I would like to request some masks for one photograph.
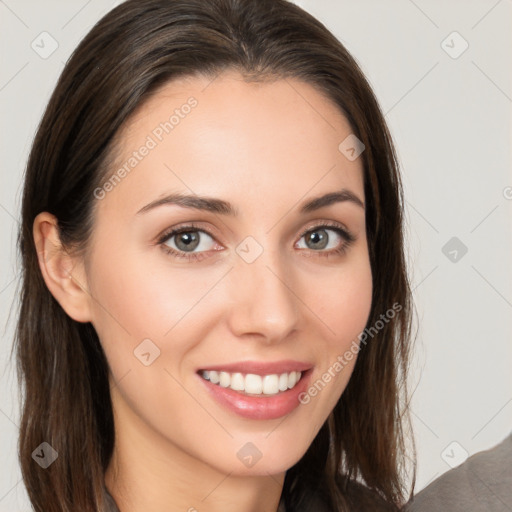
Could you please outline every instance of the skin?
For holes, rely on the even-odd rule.
[[[337,107],[310,85],[291,79],[248,84],[235,72],[225,72],[214,80],[200,76],[179,79],[167,84],[139,109],[121,133],[117,165],[121,166],[163,120],[193,96],[199,103],[130,173],[95,205],[94,231],[85,256],[71,255],[60,246],[53,215],[42,213],[34,221],[34,238],[40,253],[41,271],[50,291],[73,319],[94,324],[111,369],[111,393],[115,417],[116,441],[113,459],[106,473],[106,484],[123,512],[277,510],[286,471],[302,457],[344,391],[356,361],[356,356],[306,405],[301,405],[285,417],[266,421],[242,418],[210,398],[196,372],[198,368],[246,360],[271,361],[290,359],[312,363],[314,383],[343,354],[366,326],[371,304],[372,282],[365,228],[364,207],[345,200],[302,215],[298,206],[308,199],[347,188],[364,203],[362,160],[349,161],[337,147],[353,131]],[[170,256],[156,240],[166,229],[193,221],[212,236],[199,232],[201,243],[193,252],[203,251],[200,261]],[[166,204],[139,215],[140,208],[172,192],[196,194],[228,200],[240,211],[237,217]],[[338,223],[356,238],[343,254],[324,255],[347,243],[328,227],[329,247],[319,249],[301,233],[325,222]],[[134,349],[147,337],[160,349],[160,355],[147,367],[134,356]],[[235,250],[250,235],[262,247],[262,254],[249,265]],[[248,469],[236,454],[249,441],[263,454],[256,464]],[[176,238],[165,242],[176,250]]]

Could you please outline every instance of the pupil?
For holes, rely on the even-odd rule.
[[[313,244],[318,244],[321,245],[314,248],[323,248],[326,246],[327,240],[327,236],[325,232],[325,230],[321,230],[310,233],[309,240],[313,242]]]
[[[181,233],[178,237],[176,241],[176,245],[181,249],[193,249],[197,246],[198,242],[198,234],[193,232],[184,232],[186,233]],[[180,244],[184,244],[183,247],[180,247]]]

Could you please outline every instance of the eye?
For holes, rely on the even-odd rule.
[[[203,254],[209,251],[214,250],[212,246],[215,246],[215,241],[209,233],[192,225],[187,225],[167,232],[160,238],[159,243],[166,252],[174,256],[192,259],[204,258]]]
[[[337,224],[323,224],[309,229],[301,235],[301,241],[304,237],[306,246],[298,247],[302,249],[310,249],[322,256],[327,256],[344,253],[355,240],[355,237],[345,229]]]

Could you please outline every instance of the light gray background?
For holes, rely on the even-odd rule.
[[[418,450],[417,491],[469,455],[497,444],[512,430],[512,275],[510,261],[512,250],[512,211],[511,138],[512,0],[364,0],[304,0],[296,2],[327,25],[360,63],[376,93],[397,145],[406,189],[409,261],[418,316],[419,328],[411,374],[413,428]],[[30,511],[17,462],[18,406],[15,370],[9,359],[16,309],[9,314],[15,295],[19,269],[14,250],[23,170],[37,124],[66,59],[93,24],[116,3],[109,0],[0,0],[0,154],[1,176],[0,203],[0,303],[2,334],[1,356],[0,447],[4,460],[0,467],[0,511]],[[32,41],[40,42],[44,30],[58,42],[57,50],[44,60],[31,47]],[[467,254],[451,247],[441,250],[453,236],[467,247]],[[451,58],[463,48],[465,39],[470,47],[457,58]]]

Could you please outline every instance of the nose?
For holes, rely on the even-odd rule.
[[[249,337],[258,338],[268,344],[275,344],[287,338],[298,326],[301,300],[294,291],[294,284],[293,269],[284,260],[284,256],[277,251],[264,250],[262,254],[254,262],[249,263],[242,258],[237,257],[234,270],[229,273],[229,290],[232,300],[232,306],[229,316],[230,328],[235,336],[245,338]]]

